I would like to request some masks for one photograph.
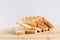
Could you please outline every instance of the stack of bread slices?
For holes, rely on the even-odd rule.
[[[51,23],[47,21],[44,17],[40,16],[30,16],[23,18],[21,22],[19,21],[15,22],[25,30],[23,31],[19,31],[17,32],[16,30],[16,34],[33,34],[43,32],[52,30],[54,27]]]

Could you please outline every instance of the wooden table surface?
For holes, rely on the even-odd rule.
[[[60,40],[60,27],[56,27],[54,30],[45,32],[42,32],[38,34],[30,34],[20,35],[12,34],[5,32],[0,33],[0,40]]]

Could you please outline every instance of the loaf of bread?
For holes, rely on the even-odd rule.
[[[17,31],[17,34],[32,34],[42,32],[53,29],[54,27],[52,24],[43,17],[41,16],[29,16],[24,18],[23,17],[22,22],[18,21],[16,23],[20,26],[25,29],[28,29],[24,31]]]

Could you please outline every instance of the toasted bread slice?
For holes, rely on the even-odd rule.
[[[25,34],[36,34],[37,32],[37,30],[25,30]]]
[[[22,19],[25,23],[35,26],[36,26],[35,20],[31,18],[25,18],[23,19]]]
[[[25,30],[22,29],[17,27],[14,27],[14,30],[13,30],[15,34],[22,35],[26,34],[25,33]]]
[[[42,17],[39,19],[38,19],[37,23],[39,28],[41,28],[43,30],[48,30],[48,28],[44,23]]]
[[[45,26],[46,24],[49,29],[53,29],[54,27],[52,24],[43,17],[44,22]]]
[[[14,33],[18,35],[30,34],[34,34],[38,33],[37,30],[22,30],[24,29],[21,30],[20,28],[16,27],[14,29]]]
[[[26,24],[19,21],[17,21],[17,25],[18,24],[22,27],[24,28],[25,26],[26,29],[35,30],[35,27],[31,25]]]

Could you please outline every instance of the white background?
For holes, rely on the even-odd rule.
[[[57,25],[59,25],[60,23],[60,0],[0,0],[0,27],[2,28],[6,28],[8,27],[3,25],[16,25],[16,20],[20,20],[22,18],[26,16],[32,15],[36,15],[43,16],[46,18],[48,19],[46,20],[49,20],[52,24]],[[4,27],[1,27],[2,26]]]

